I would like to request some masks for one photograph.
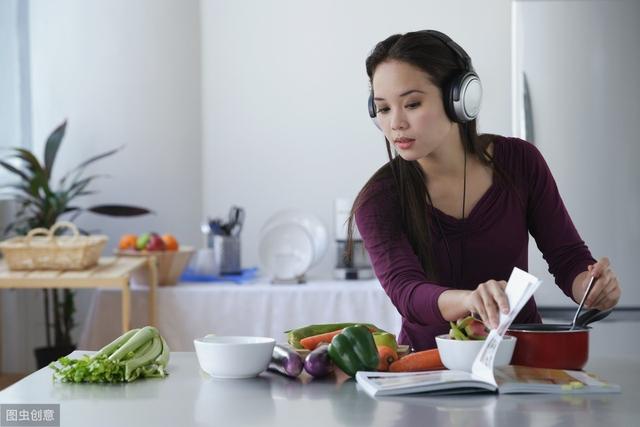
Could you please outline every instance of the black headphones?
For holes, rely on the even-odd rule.
[[[482,86],[479,78],[472,66],[471,59],[461,47],[445,34],[441,32],[433,30],[424,30],[422,31],[438,39],[453,51],[462,61],[464,66],[464,70],[454,75],[445,85],[443,89],[443,99],[445,110],[450,120],[460,123],[464,123],[475,119],[479,113],[482,95]],[[373,119],[375,125],[380,129],[379,124],[376,119],[377,113],[374,101],[373,88],[371,88],[368,101],[369,116]]]

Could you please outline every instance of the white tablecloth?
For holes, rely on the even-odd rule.
[[[185,284],[157,289],[158,327],[173,351],[193,351],[193,339],[210,333],[228,335],[271,336],[278,342],[286,342],[285,330],[316,323],[355,322],[372,323],[381,328],[397,334],[401,326],[401,317],[376,279],[371,281],[313,281],[298,285],[272,285],[267,283],[245,284],[240,285],[215,283]],[[85,350],[97,350],[121,334],[121,295],[119,291],[104,289],[96,289],[79,343],[79,348]],[[148,324],[147,293],[145,288],[133,286],[131,328]]]

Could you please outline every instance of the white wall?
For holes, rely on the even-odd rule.
[[[126,149],[96,165],[87,172],[109,174],[113,178],[97,181],[93,187],[101,192],[82,201],[82,207],[100,203],[123,203],[145,206],[155,211],[157,215],[131,219],[119,219],[86,214],[77,219],[81,226],[108,234],[111,240],[106,251],[110,253],[122,233],[151,231],[172,232],[185,244],[200,244],[199,225],[202,211],[201,145],[199,2],[195,1],[154,0],[134,1],[121,0],[99,1],[62,0],[53,2],[33,0],[30,7],[34,150],[41,155],[46,137],[66,117],[70,122],[54,171],[56,177],[91,156],[125,144]],[[28,309],[16,310],[4,316],[6,343],[12,343],[11,349],[4,349],[4,371],[26,371],[35,367],[31,349],[44,344],[40,292],[4,293],[4,299],[17,298],[13,305],[18,307],[28,299]],[[85,292],[77,300],[79,312],[76,320],[82,324],[91,292]]]
[[[98,182],[99,195],[85,200],[85,205],[114,201],[151,207],[158,215],[136,219],[113,219],[87,215],[78,221],[82,226],[103,231],[111,237],[109,251],[122,232],[173,231],[183,242],[200,244],[198,225],[202,215],[222,216],[233,203],[247,208],[247,220],[243,234],[243,266],[257,265],[257,240],[260,227],[273,212],[293,206],[317,214],[329,228],[333,222],[333,198],[355,195],[368,177],[387,159],[382,138],[368,118],[365,105],[369,88],[363,62],[375,43],[393,33],[432,28],[447,32],[469,52],[483,81],[485,93],[480,130],[508,134],[510,126],[510,0],[440,2],[432,0],[321,2],[272,0],[268,1],[130,1],[32,0],[30,10],[34,149],[40,154],[47,134],[66,117],[70,122],[54,175],[97,153],[126,143],[126,150],[92,168],[93,173],[109,173],[113,178]],[[25,307],[6,314],[4,322],[19,350],[4,351],[4,371],[25,371],[33,368],[31,349],[43,343],[40,292],[22,293]],[[311,276],[329,276],[336,258],[333,245]],[[78,297],[80,323],[85,315],[90,293]]]
[[[19,124],[20,118],[20,79],[19,68],[17,18],[17,5],[15,0],[0,1],[0,149],[20,144],[20,128]],[[4,170],[0,174],[0,183],[5,177]]]
[[[434,1],[402,0],[391,3],[387,1],[332,1],[314,2],[289,0],[253,1],[210,1],[202,0],[203,154],[203,198],[205,214],[223,216],[231,204],[247,207],[247,220],[243,233],[243,265],[258,265],[257,242],[260,228],[271,214],[282,208],[294,207],[317,214],[331,231],[333,220],[333,199],[340,196],[354,197],[366,180],[387,159],[383,138],[370,122],[366,108],[368,85],[364,64],[366,56],[376,43],[394,33],[430,28],[446,32],[468,51],[483,82],[485,96],[479,123],[482,131],[508,134],[510,130],[510,6],[509,0],[475,1]],[[333,244],[324,259],[310,275],[329,276],[335,260]]]

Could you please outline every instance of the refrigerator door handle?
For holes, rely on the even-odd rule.
[[[521,116],[522,120],[521,125],[521,132],[523,135],[523,139],[535,145],[534,131],[532,110],[531,105],[531,100],[529,86],[527,77],[525,72],[522,73],[523,81],[523,93],[522,112]]]

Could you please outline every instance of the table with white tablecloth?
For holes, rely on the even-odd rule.
[[[181,283],[175,286],[159,287],[157,293],[157,325],[173,351],[193,351],[193,338],[208,334],[264,336],[274,337],[278,342],[286,342],[285,330],[315,323],[362,322],[372,323],[383,329],[397,334],[401,326],[401,317],[377,280],[357,281],[311,280],[304,284],[277,285],[264,282],[249,284],[217,283]],[[120,302],[118,293],[107,289],[95,290],[79,343],[79,348],[85,350],[98,349],[121,334],[120,323]],[[139,327],[147,324],[147,288],[133,285],[131,299],[131,327]]]

